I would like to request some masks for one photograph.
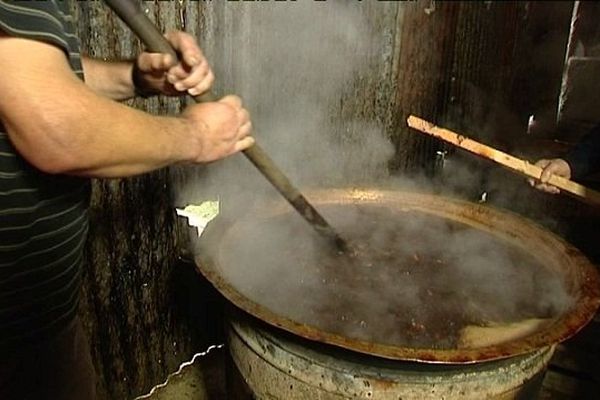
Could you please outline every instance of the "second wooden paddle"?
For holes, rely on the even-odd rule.
[[[525,176],[539,180],[542,172],[542,168],[506,153],[483,144],[447,129],[437,126],[432,123],[412,115],[407,118],[408,126],[422,132],[443,140],[479,156],[489,159],[513,171],[521,174]],[[556,175],[552,175],[547,183],[555,186],[565,193],[569,194],[578,199],[594,205],[600,205],[600,192],[593,190],[573,181]]]

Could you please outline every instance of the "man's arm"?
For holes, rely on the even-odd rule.
[[[214,80],[214,76],[207,61],[191,35],[178,31],[166,33],[166,37],[182,56],[182,61],[179,63],[166,54],[150,53],[145,52],[139,55],[135,61],[103,61],[83,56],[82,61],[86,83],[93,91],[102,96],[119,101],[129,99],[139,93],[149,95],[161,93],[172,95],[180,95],[183,90],[194,96],[209,90]]]
[[[82,62],[86,85],[97,94],[118,101],[126,100],[135,96],[136,93],[132,78],[133,66],[133,61],[104,61],[82,56]]]
[[[597,125],[580,140],[568,154],[564,158],[570,166],[573,179],[581,178],[600,171],[600,125]]]
[[[41,42],[0,35],[0,118],[17,150],[33,165],[46,172],[102,177],[118,177],[138,174],[179,162],[207,162],[228,156],[254,144],[249,134],[251,128],[248,114],[237,98],[227,97],[218,102],[189,106],[180,118],[156,117],[99,96],[72,73],[62,50],[52,45]]]

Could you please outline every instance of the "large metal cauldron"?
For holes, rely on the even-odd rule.
[[[307,340],[269,326],[238,311],[233,311],[229,314],[228,329],[228,344],[232,362],[229,368],[228,386],[231,400],[316,400],[366,399],[371,400],[423,400],[427,399],[460,400],[534,400],[539,392],[547,366],[554,351],[554,346],[545,347],[527,354],[493,361],[464,364],[437,364],[390,360],[361,354]]]
[[[477,398],[481,393],[472,390],[476,385],[486,388],[489,371],[496,371],[496,380],[508,375],[513,377],[490,392],[488,398],[518,398],[526,382],[538,381],[552,353],[555,344],[573,335],[593,317],[600,301],[600,281],[594,266],[578,251],[555,235],[518,216],[481,205],[425,194],[373,189],[337,189],[308,192],[307,196],[337,228],[348,222],[343,215],[336,214],[336,210],[358,206],[384,210],[392,213],[401,226],[415,218],[425,221],[441,220],[477,233],[466,237],[490,236],[503,246],[531,257],[541,272],[533,275],[556,279],[570,301],[544,317],[544,322],[507,340],[506,337],[469,346],[409,344],[377,335],[377,326],[371,332],[373,341],[360,328],[356,331],[338,328],[319,318],[311,321],[312,310],[299,314],[288,304],[306,304],[305,299],[299,298],[289,303],[285,298],[294,296],[315,297],[319,293],[304,293],[292,290],[277,290],[278,282],[285,282],[284,275],[301,266],[290,265],[294,260],[281,257],[275,260],[281,264],[272,269],[274,282],[253,292],[244,282],[254,280],[251,258],[237,258],[236,265],[232,265],[232,249],[243,239],[256,244],[258,251],[267,251],[260,229],[246,229],[283,216],[295,217],[287,204],[277,201],[244,217],[231,221],[221,219],[210,225],[198,244],[197,263],[200,270],[226,298],[239,308],[270,325],[284,330],[298,337],[364,354],[355,366],[342,359],[344,373],[354,370],[355,383],[370,382],[359,371],[381,359],[398,360],[397,366],[381,371],[380,378],[395,368],[397,373],[388,386],[360,392],[323,391],[324,381],[307,385],[316,389],[313,393],[293,396],[286,382],[282,387],[288,392],[268,392],[256,380],[256,368],[287,373],[273,361],[273,355],[288,351],[299,360],[313,359],[314,368],[307,374],[325,378],[330,375],[315,373],[323,362],[303,354],[295,344],[289,345],[289,337],[267,332],[263,328],[234,319],[231,324],[230,335],[231,350],[240,370],[259,398],[299,399],[304,398],[337,399],[358,397],[375,399],[450,398]],[[424,388],[407,392],[405,388],[421,374],[433,374]],[[303,234],[293,231],[293,237],[282,238],[295,244]],[[348,267],[341,259],[338,274],[348,274]],[[295,376],[293,367],[287,374],[295,381],[303,381],[302,376]],[[404,289],[402,276],[397,276],[399,295]],[[280,237],[268,236],[267,242],[283,243]],[[241,277],[232,278],[231,270],[243,271]],[[265,365],[252,367],[247,361],[252,359]],[[335,281],[336,269],[324,276]],[[373,287],[372,299],[379,297],[378,288]],[[414,362],[422,366],[414,375]],[[449,392],[439,391],[444,385],[450,387]],[[404,240],[398,240],[397,246],[407,246]],[[373,317],[385,319],[386,315],[382,313]],[[420,390],[432,393],[426,398]],[[310,228],[306,227],[306,235],[312,235]],[[482,375],[474,375],[475,371],[484,371]],[[287,309],[279,307],[281,303],[287,304]],[[351,284],[361,284],[360,278]],[[433,381],[434,389],[428,386]],[[353,229],[369,228],[358,226]]]

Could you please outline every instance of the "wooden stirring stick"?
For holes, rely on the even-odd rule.
[[[438,127],[432,123],[412,115],[407,118],[408,126],[414,129],[438,138],[482,157],[492,160],[513,171],[532,178],[539,180],[543,169],[526,161],[515,157],[444,128]],[[578,199],[596,205],[600,205],[600,192],[590,189],[571,180],[553,174],[549,179],[548,183],[558,188],[563,192],[569,194]]]

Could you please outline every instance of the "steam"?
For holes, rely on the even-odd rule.
[[[377,54],[381,38],[374,35],[359,3],[342,1],[315,2],[304,1],[300,2],[270,2],[268,6],[245,3],[220,5],[224,14],[236,7],[238,11],[231,15],[241,19],[222,29],[228,29],[227,36],[212,38],[214,48],[207,49],[220,86],[217,90],[221,93],[234,93],[240,95],[251,113],[256,139],[297,187],[338,186],[369,183],[387,177],[387,162],[394,154],[393,146],[382,129],[375,121],[348,114],[344,107],[362,93],[354,93],[357,81],[369,74],[371,65],[369,54]],[[274,194],[273,190],[253,167],[241,155],[200,170],[179,193],[179,203],[197,201],[208,196],[219,197],[225,201],[242,198],[246,199],[235,203],[247,204],[249,198]],[[220,3],[211,5],[218,9]]]
[[[225,238],[219,256],[222,276],[248,298],[265,306],[279,315],[326,330],[355,338],[399,345],[451,347],[458,331],[467,324],[480,325],[515,322],[530,318],[552,318],[563,314],[572,303],[559,278],[537,260],[508,242],[486,233],[417,212],[389,212],[387,204],[375,208],[347,205],[339,208],[323,207],[326,216],[360,251],[355,261],[328,256],[320,240],[300,218],[293,214],[278,218],[259,219],[250,224],[241,224]]]
[[[269,2],[268,6],[240,2],[243,18],[239,23],[231,22],[227,36],[211,39],[222,42],[207,50],[223,93],[238,93],[250,110],[257,139],[278,165],[301,190],[311,187],[341,187],[380,184],[405,187],[420,186],[413,180],[389,179],[386,166],[395,149],[375,120],[348,113],[344,105],[360,93],[354,93],[355,83],[370,72],[369,54],[377,54],[379,39],[371,30],[359,2],[330,1]],[[237,237],[235,233],[222,240],[231,247],[219,249],[227,261],[222,272],[224,277],[251,299],[262,302],[283,315],[362,339],[406,340],[403,330],[384,318],[400,310],[419,324],[424,309],[433,306],[423,301],[423,276],[407,274],[399,277],[393,268],[377,269],[377,262],[373,262],[373,273],[365,273],[362,285],[344,283],[335,270],[317,268],[323,257],[323,245],[300,217],[292,212],[290,218],[276,221],[259,220]],[[455,296],[483,320],[492,320],[515,314],[523,304],[514,301],[523,293],[536,294],[538,308],[549,310],[547,314],[554,315],[570,305],[570,300],[556,277],[523,271],[510,252],[483,234],[468,230],[457,231],[445,222],[419,217],[373,219],[357,208],[349,207],[343,210],[319,209],[337,230],[350,237],[359,230],[368,235],[353,239],[377,250],[400,247],[404,257],[431,252],[432,246],[452,260],[454,267],[428,277],[427,283],[436,288],[450,288],[461,293]],[[177,202],[183,205],[217,197],[222,201],[222,213],[236,215],[240,218],[265,204],[268,197],[277,196],[274,190],[243,156],[235,156],[198,170],[179,191]],[[347,313],[334,320],[320,320],[318,309],[333,301],[344,306]],[[299,266],[283,256],[298,249],[304,253]],[[479,175],[481,171],[461,170],[461,178]],[[226,15],[231,3],[212,4]],[[426,238],[423,242],[404,240],[416,236]],[[373,338],[374,324],[378,333]],[[392,240],[401,237],[401,244]]]

